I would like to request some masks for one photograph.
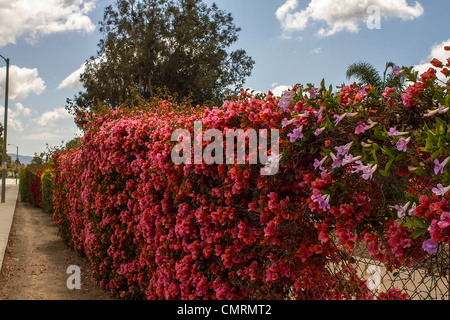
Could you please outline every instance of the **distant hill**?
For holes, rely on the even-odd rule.
[[[19,158],[20,163],[23,164],[27,165],[30,164],[33,158],[32,156],[24,156],[19,154],[18,156]],[[9,153],[7,154],[11,156],[12,161],[13,163],[16,159],[17,155],[16,153]]]

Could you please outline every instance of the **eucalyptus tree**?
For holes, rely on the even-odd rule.
[[[85,90],[80,92],[72,99],[68,99],[66,107],[72,114],[82,116],[85,112],[98,111],[101,105],[115,109],[130,96],[132,90],[145,99],[155,97],[157,88],[165,87],[169,92],[176,93],[181,97],[191,96],[193,104],[201,104],[206,101],[220,102],[224,97],[227,89],[243,85],[246,77],[250,76],[254,62],[242,48],[229,52],[229,48],[237,41],[240,28],[235,25],[231,14],[219,9],[216,4],[208,5],[201,0],[117,0],[114,4],[105,8],[103,20],[99,23],[102,35],[96,56],[91,57],[86,63],[85,69],[80,78]]]

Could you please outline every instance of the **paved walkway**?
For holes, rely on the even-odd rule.
[[[11,229],[13,219],[17,201],[18,197],[18,184],[16,184],[16,179],[6,179],[6,187],[5,202],[3,203],[0,202],[0,270],[1,270]],[[1,179],[0,181],[0,189],[1,187]]]

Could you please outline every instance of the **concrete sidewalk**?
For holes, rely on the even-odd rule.
[[[8,242],[10,232],[18,198],[18,192],[19,188],[17,183],[15,179],[6,179],[6,186],[5,203],[0,203],[0,270],[1,270]],[[0,189],[1,187],[1,179],[0,181]]]

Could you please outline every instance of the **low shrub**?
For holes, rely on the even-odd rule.
[[[19,190],[20,200],[24,202],[27,202],[28,200],[28,195],[26,179],[26,171],[25,169],[21,169],[19,173]]]
[[[54,185],[53,181],[54,177],[53,173],[53,169],[49,168],[42,173],[41,178],[42,209],[47,213],[49,214],[53,214],[53,197]]]
[[[23,169],[20,174],[20,183],[19,188],[21,197],[21,201],[29,202],[32,205],[38,207],[42,207],[41,175],[46,168],[46,165],[29,165]]]

